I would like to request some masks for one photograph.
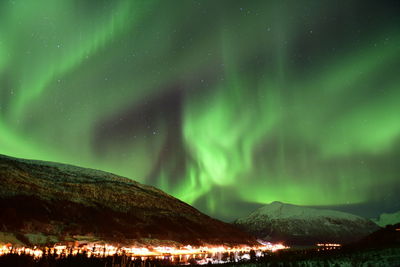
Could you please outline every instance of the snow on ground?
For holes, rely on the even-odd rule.
[[[269,219],[288,219],[311,220],[324,217],[333,218],[343,219],[348,220],[364,220],[364,218],[351,214],[343,212],[332,210],[328,210],[311,208],[282,203],[280,202],[273,202],[270,204],[266,205],[255,211],[245,218],[239,219],[238,222],[254,219],[258,217],[262,217],[267,215]]]
[[[372,219],[375,223],[382,227],[384,227],[387,225],[391,225],[395,224],[400,223],[400,211],[393,213],[382,213],[378,219]]]

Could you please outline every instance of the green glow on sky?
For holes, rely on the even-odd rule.
[[[400,19],[392,2],[347,1],[340,6],[328,0],[297,3],[286,1],[142,1],[17,0],[0,2],[0,153],[12,156],[62,162],[109,171],[157,186],[212,215],[234,217],[241,212],[225,208],[228,202],[266,203],[280,201],[304,205],[340,205],[379,202],[394,195],[399,187],[400,125]]]

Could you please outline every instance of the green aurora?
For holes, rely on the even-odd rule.
[[[366,205],[376,203],[387,209],[400,209],[398,193],[400,189],[400,10],[399,1],[212,1],[176,0],[166,1],[136,0],[117,1],[39,0],[17,0],[0,2],[0,153],[18,157],[61,162],[109,171],[158,187],[214,216],[232,219],[250,211],[243,203],[257,205],[278,201],[302,205],[325,206]]]

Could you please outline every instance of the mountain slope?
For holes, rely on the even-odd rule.
[[[384,228],[382,228],[363,238],[358,242],[353,246],[374,248],[379,247],[399,247],[400,243],[400,223],[397,224],[389,225],[388,225]]]
[[[375,220],[376,219],[372,220],[378,225],[382,227],[384,227],[387,225],[391,225],[395,224],[400,223],[400,211],[393,213],[385,213],[381,214],[379,218]]]
[[[27,244],[49,243],[63,241],[85,239],[91,239],[124,244],[132,244],[136,242],[147,244],[173,241],[185,244],[234,244],[253,243],[255,239],[232,226],[209,217],[183,202],[155,188],[109,173],[67,165],[47,162],[18,159],[0,155],[0,241],[7,242],[19,242]]]
[[[235,221],[236,225],[262,239],[270,241],[284,241],[289,244],[314,244],[320,242],[326,242],[345,243],[357,240],[380,228],[372,222],[359,216],[337,211],[329,210],[316,209],[281,203],[279,202],[273,202],[255,211],[248,216]]]

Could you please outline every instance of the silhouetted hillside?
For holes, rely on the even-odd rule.
[[[52,243],[61,241],[82,240],[102,240],[108,242],[154,244],[173,242],[177,242],[185,244],[239,244],[256,242],[253,238],[229,224],[210,218],[189,205],[153,187],[144,185],[129,179],[105,172],[61,164],[47,162],[18,159],[0,155],[0,241],[13,243],[36,244]]]

